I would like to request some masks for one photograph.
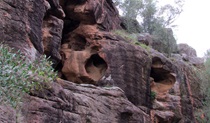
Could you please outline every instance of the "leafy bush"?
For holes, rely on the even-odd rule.
[[[151,92],[151,100],[155,100],[156,96],[156,92],[152,91]]]
[[[47,60],[45,56],[41,57],[40,59],[33,62],[29,61],[26,56],[22,55],[19,50],[17,53],[12,53],[13,49],[9,48],[9,47],[2,44],[0,44],[0,96],[0,103],[3,103],[10,104],[14,107],[16,107],[18,103],[21,99],[24,94],[25,93],[29,93],[34,90],[37,89],[42,89],[44,84],[42,83],[46,83],[54,81],[53,80],[57,75],[53,70],[52,66],[51,68],[52,63]]]

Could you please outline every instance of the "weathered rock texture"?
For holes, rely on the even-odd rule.
[[[178,44],[178,50],[179,54],[186,54],[188,56],[192,57],[196,57],[197,56],[196,52],[197,51],[188,45],[186,44]]]
[[[14,48],[19,49],[25,53],[26,55],[32,59],[35,59],[37,54],[43,54],[44,50],[42,42],[42,30],[41,32],[43,18],[46,11],[46,6],[45,8],[44,0],[30,0],[32,1],[26,0],[20,0],[22,1],[16,0],[4,0],[0,1],[0,35],[1,39],[0,42],[1,42],[5,43]]]
[[[14,109],[8,106],[3,105],[1,106],[0,107],[0,122],[3,123],[16,123],[16,113]]]
[[[141,28],[142,28],[139,23],[136,19],[134,19],[128,18],[124,17],[119,18],[121,19],[121,23],[120,26],[125,30],[130,33],[141,33],[142,32]]]
[[[60,123],[58,122],[67,123],[99,123],[97,122],[104,123],[135,123],[139,122],[142,123],[146,123],[150,122],[148,113],[147,115],[137,107],[127,100],[123,92],[120,88],[116,87],[106,87],[102,88],[91,85],[78,85],[67,81],[59,80],[58,79],[58,83],[53,83],[50,88],[33,94],[27,98],[28,102],[24,104],[25,110],[24,108],[25,117],[24,121],[29,123]]]
[[[165,28],[165,29],[158,31],[155,35],[154,33],[152,37],[153,39],[152,47],[162,53],[164,53],[168,55],[169,57],[171,54],[172,53],[176,53],[177,51],[177,46],[176,41],[173,35],[173,30],[170,28]]]
[[[173,59],[175,59],[188,62],[188,63],[193,65],[194,66],[199,68],[203,68],[204,59],[202,58],[197,57],[195,49],[194,49],[188,45],[186,44],[178,44],[178,53],[180,54],[172,54]]]
[[[55,66],[59,71],[62,79],[66,79],[67,81],[59,79],[50,86],[51,88],[45,89],[41,91],[34,92],[27,96],[22,108],[22,122],[31,123],[57,123],[61,122],[68,123],[82,123],[86,122],[93,123],[150,123],[148,122],[161,123],[179,122],[181,123],[196,122],[195,115],[195,110],[201,106],[199,88],[200,90],[199,79],[196,75],[196,72],[192,66],[197,64],[196,62],[192,64],[189,59],[189,64],[182,59],[168,58],[152,48],[145,49],[125,42],[125,40],[109,32],[114,29],[120,29],[120,21],[118,13],[111,0],[56,0],[24,0],[20,1],[14,0],[4,0],[0,2],[0,11],[1,15],[0,22],[0,36],[4,42],[15,48],[23,51],[30,58],[34,59],[41,54],[45,54],[51,57]],[[143,38],[147,44],[152,46],[162,52],[171,53],[176,51],[176,46],[171,46],[172,50],[159,46],[169,46],[166,44],[161,44],[151,43]],[[0,114],[0,120],[3,122],[10,122],[8,114]],[[170,38],[171,44],[175,43],[173,38]],[[171,36],[172,36],[171,30],[166,30]],[[152,97],[153,92],[156,96]]]
[[[60,53],[59,52],[61,44],[62,35],[63,25],[63,20],[60,19],[54,16],[50,15],[46,15],[43,21],[42,26],[42,38],[44,49],[44,55],[45,53],[47,57],[51,57],[52,60],[55,65],[56,66],[61,59]]]
[[[137,37],[138,42],[142,43],[148,46],[152,46],[153,40],[152,41],[152,36],[150,34],[146,33],[140,33]]]
[[[117,10],[114,5],[112,1],[113,0],[93,0],[95,1],[89,0],[85,0],[73,1],[63,0],[62,6],[64,9],[66,13],[67,18],[79,21],[84,24],[97,24],[98,28],[99,28],[102,30],[111,31],[109,30],[120,28],[120,24],[119,26],[120,21],[119,16]]]
[[[195,113],[196,109],[197,107],[198,109],[201,105],[201,101],[200,103],[199,97],[201,97],[201,94],[199,90],[201,89],[199,82],[201,81],[197,75],[196,77],[196,72],[194,68],[189,64],[181,60],[174,60],[172,61],[161,54],[154,51],[152,51],[152,64],[151,77],[152,77],[151,81],[153,81],[151,84],[151,90],[156,93],[156,97],[153,101],[153,109],[151,110],[151,114],[153,122],[196,122],[194,111]]]

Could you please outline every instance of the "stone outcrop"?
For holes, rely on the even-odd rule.
[[[195,113],[195,111],[201,107],[202,107],[201,101],[202,95],[199,90],[201,89],[201,85],[198,83],[202,80],[201,79],[198,75],[196,69],[192,67],[191,63],[186,63],[185,61],[177,59],[169,59],[157,52],[151,50],[153,59],[152,60],[152,68],[150,76],[152,77],[151,81],[153,81],[151,84],[151,90],[155,92],[156,94],[156,98],[152,101],[153,108],[151,111],[151,115],[154,119],[150,118],[154,121],[165,122],[196,122]]]
[[[178,44],[178,54],[173,54],[171,55],[173,59],[175,59],[187,62],[192,65],[198,68],[202,69],[204,66],[203,67],[204,60],[203,58],[197,57],[195,49],[194,49],[188,45],[186,44]]]
[[[103,87],[103,88],[85,84],[79,85],[66,81],[60,80],[60,79],[51,85],[51,88],[35,93],[28,97],[24,106],[23,113],[25,116],[24,122],[33,123],[33,122],[42,123],[60,123],[58,122],[67,123],[95,123],[99,122],[104,123],[131,123],[136,122],[146,123],[150,122],[149,119],[149,115],[145,113],[126,99],[124,92],[120,88],[116,87]]]
[[[66,17],[80,22],[80,23],[87,24],[97,24],[98,28],[99,28],[102,30],[111,31],[109,30],[120,28],[120,24],[119,26],[120,21],[119,17],[118,12],[113,3],[112,0],[96,0],[92,1],[88,0],[70,1],[66,0],[61,0],[62,2],[62,8],[63,6],[65,13],[66,11]]]
[[[0,35],[1,39],[0,42],[1,42],[5,43],[14,48],[19,49],[25,53],[26,55],[32,59],[35,59],[37,55],[43,54],[44,50],[42,42],[42,30],[41,32],[43,18],[46,11],[47,10],[44,4],[44,0],[31,1],[25,0],[18,1],[16,0],[15,1],[11,0],[4,0],[0,2],[1,9],[0,7],[0,18],[1,16],[0,23]]]
[[[47,57],[51,57],[52,62],[53,61],[55,67],[61,59],[61,57],[59,51],[60,49],[62,36],[63,24],[63,20],[60,19],[54,16],[50,15],[46,15],[43,21],[42,26],[42,38],[44,49],[44,53]]]
[[[138,42],[142,43],[148,46],[152,46],[153,40],[152,41],[152,36],[150,34],[146,33],[140,33],[137,37]]]
[[[140,28],[142,28],[139,23],[136,19],[134,19],[128,18],[124,17],[119,18],[121,19],[121,24],[120,25],[122,28],[123,29],[130,33],[141,33],[142,31],[142,29]]]
[[[153,34],[152,38],[153,40],[152,47],[156,50],[162,53],[164,53],[168,55],[169,56],[171,56],[172,53],[176,53],[177,51],[177,46],[176,41],[173,35],[173,30],[170,28],[167,28],[163,29],[157,32],[157,34]]]
[[[187,64],[183,58],[180,59],[168,58],[161,53],[151,48],[145,49],[143,47],[128,43],[123,39],[111,33],[112,29],[121,29],[121,23],[118,13],[111,0],[25,0],[19,1],[4,0],[0,2],[0,17],[0,37],[3,37],[2,41],[10,46],[20,50],[33,60],[43,54],[50,56],[62,79],[58,79],[47,88],[39,91],[33,92],[26,96],[22,106],[22,111],[20,121],[25,123],[60,123],[71,123],[98,123],[150,123],[148,122],[156,123],[160,122],[163,123],[178,122],[182,123],[189,122],[196,122],[195,115],[196,109],[202,106],[200,99],[201,95],[198,91],[200,89],[199,80],[194,69],[191,64]],[[13,122],[15,119],[15,111],[5,108],[0,107],[0,122]],[[156,45],[148,35],[140,36],[138,40],[164,53],[166,49],[161,49],[165,44]],[[176,51],[176,46],[173,45],[171,50],[165,53],[171,53]],[[171,30],[167,30],[170,36],[172,36]],[[172,45],[175,38],[171,37]]]
[[[179,54],[184,55],[184,54],[191,57],[197,57],[196,50],[189,46],[190,45],[184,44],[178,44],[178,50]]]

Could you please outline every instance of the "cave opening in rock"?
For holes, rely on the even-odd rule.
[[[152,64],[150,76],[151,78],[151,91],[153,91],[157,93],[162,93],[167,91],[173,87],[173,86],[176,81],[176,79],[175,74],[170,71],[163,68],[163,64],[164,65],[160,58],[156,57],[155,56],[152,60]]]
[[[105,73],[105,70],[106,72],[108,65],[107,67],[107,63],[103,60],[105,59],[103,59],[97,54],[93,54],[86,62],[85,67],[86,71],[89,75],[94,81],[97,81],[101,79]]]
[[[155,82],[159,83],[165,80],[166,78],[167,80],[168,75],[170,72],[165,70],[162,68],[153,68],[152,66],[150,76],[151,77],[153,78]]]

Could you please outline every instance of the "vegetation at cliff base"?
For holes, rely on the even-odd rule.
[[[18,106],[17,105],[21,100],[22,96],[26,93],[30,93],[31,91],[40,89],[44,88],[44,83],[48,83],[53,81],[53,79],[55,79],[57,75],[54,71],[52,67],[51,68],[52,63],[48,61],[45,56],[44,56],[37,60],[32,62],[25,56],[19,51],[15,53],[13,53],[13,49],[12,49],[5,45],[1,44],[0,45],[0,96],[0,104],[10,104],[14,107]]]
[[[201,75],[202,79],[201,85],[202,89],[201,87],[201,92],[202,92],[204,97],[203,102],[203,104],[202,111],[199,111],[198,114],[199,115],[198,118],[199,122],[204,123],[210,122],[210,50],[208,50],[205,55],[205,64],[204,62],[205,68],[203,72],[198,71],[203,75]],[[203,116],[203,117],[200,116],[204,115]]]

